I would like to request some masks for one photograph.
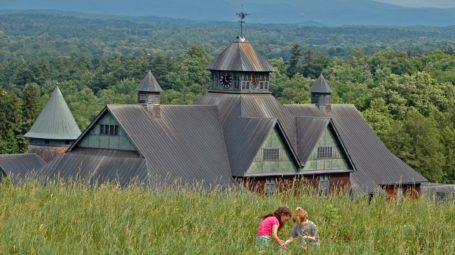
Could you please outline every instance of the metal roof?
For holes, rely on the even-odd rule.
[[[331,88],[328,84],[326,80],[322,74],[318,77],[318,78],[313,84],[310,90],[311,92],[312,93],[332,94],[332,90]]]
[[[0,168],[6,175],[11,177],[14,181],[18,181],[25,178],[34,171],[36,171],[42,167],[45,163],[38,155],[34,154],[0,154]]]
[[[57,180],[73,181],[77,180],[92,184],[96,184],[108,182],[119,182],[120,186],[125,186],[133,182],[147,182],[149,177],[145,158],[126,156],[121,152],[112,151],[106,154],[106,150],[94,150],[89,153],[73,152],[67,153],[57,158],[47,165],[42,168],[39,172],[39,176],[44,179]]]
[[[384,185],[407,184],[427,182],[425,178],[389,151],[383,143],[366,122],[361,115],[353,105],[331,105],[332,113],[332,122],[340,139],[351,159],[356,171],[351,173],[351,177],[358,183],[364,185],[364,189],[369,192],[374,192],[378,185]],[[296,116],[323,117],[327,116],[314,105],[284,105]]]
[[[81,133],[81,132],[59,88],[57,86],[50,98],[34,123],[29,132],[25,134],[25,137],[30,138],[65,140],[75,140]]]
[[[299,117],[296,118],[297,124],[297,137],[298,157],[301,162],[306,162],[308,159],[324,131],[327,127],[330,122],[329,118],[300,117]]]
[[[173,180],[180,180],[185,183],[203,182],[207,185],[219,185],[224,186],[233,184],[226,146],[224,142],[223,131],[219,122],[217,108],[213,106],[182,106],[160,105],[161,117],[156,119],[145,107],[139,105],[108,105],[107,107],[137,147],[140,154],[148,161],[148,168],[152,175]]]
[[[218,107],[219,117],[223,129],[225,142],[228,151],[232,175],[239,177],[244,176],[262,144],[275,127],[279,129],[280,134],[284,136],[290,153],[299,166],[299,162],[296,153],[296,145],[295,136],[296,132],[294,118],[271,94],[243,94],[211,93],[209,92],[198,100],[195,104],[204,105],[214,105]]]
[[[218,56],[213,62],[208,65],[209,70],[231,71],[252,72],[273,72],[274,70],[272,66],[268,62],[260,53],[256,51],[248,41],[243,38],[239,37],[224,50]]]
[[[137,89],[137,91],[142,92],[157,92],[157,93],[162,91],[162,89],[158,82],[150,70],[149,70],[145,77],[144,78],[139,85]]]

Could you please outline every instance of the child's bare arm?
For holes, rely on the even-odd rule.
[[[292,242],[294,239],[291,235],[285,242],[285,246],[286,245]]]
[[[278,225],[273,225],[272,228],[272,236],[276,243],[282,248],[286,249],[285,244],[286,243],[282,241],[278,236]]]

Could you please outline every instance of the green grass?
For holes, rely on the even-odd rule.
[[[121,189],[114,185],[108,185],[95,188],[79,184],[64,185],[54,184],[44,186],[31,182],[23,185],[0,184],[0,254],[210,254],[258,254],[255,245],[255,235],[260,217],[281,205],[287,205],[292,209],[299,205],[306,208],[312,220],[320,227],[321,246],[317,254],[455,254],[455,206],[449,203],[439,203],[423,200],[393,204],[376,197],[371,204],[362,199],[353,201],[343,195],[323,198],[312,195],[304,195],[297,197],[280,194],[273,197],[262,198],[252,193],[237,191],[218,191],[207,193],[198,190],[166,189],[161,191],[135,187]],[[280,233],[281,238],[286,238],[293,224],[289,222]],[[291,246],[295,254],[302,254],[295,241]]]

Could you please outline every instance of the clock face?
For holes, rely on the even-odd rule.
[[[232,79],[231,75],[230,75],[226,73],[222,74],[220,74],[219,83],[219,84],[225,88],[229,88],[231,85]]]

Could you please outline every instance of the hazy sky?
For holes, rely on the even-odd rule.
[[[426,7],[447,8],[455,8],[455,0],[376,0],[377,2],[381,2],[393,4],[398,5],[413,7]]]

